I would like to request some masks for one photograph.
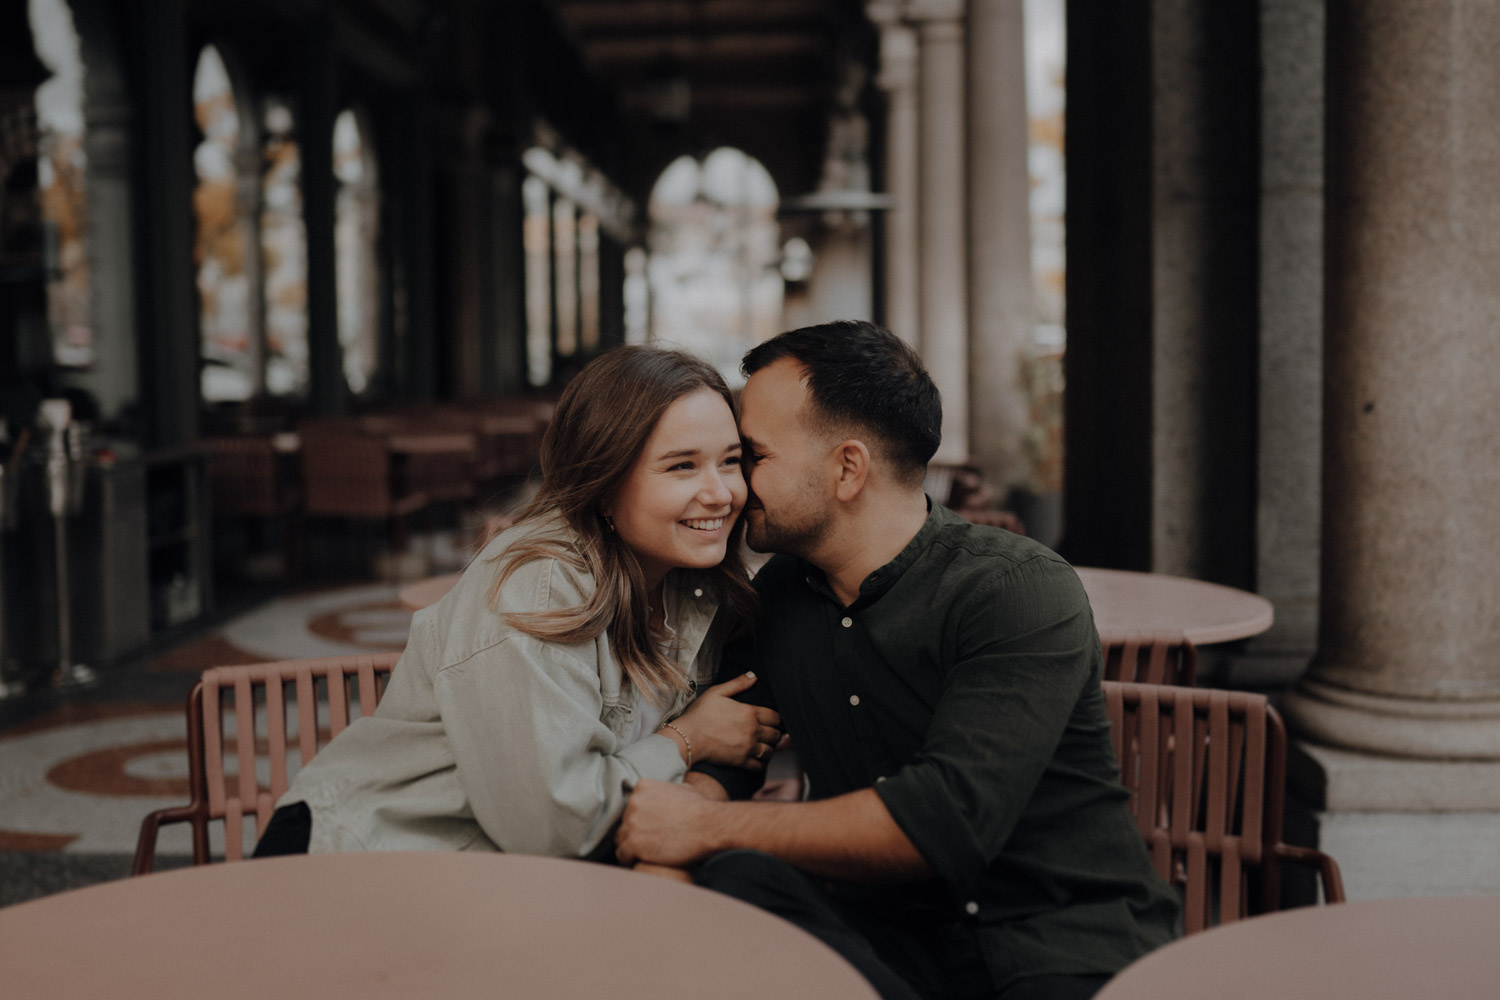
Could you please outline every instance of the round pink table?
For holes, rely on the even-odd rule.
[[[580,1000],[678,997],[756,1000],[793,995],[872,1000],[875,992],[840,956],[803,931],[747,904],[685,884],[599,864],[519,855],[435,852],[315,855],[224,863],[116,881],[0,909],[0,995],[21,998],[217,998],[309,997],[317,1000],[504,997]]]
[[[1227,586],[1163,574],[1080,567],[1075,567],[1093,608],[1097,630],[1104,642],[1142,636],[1183,636],[1197,645],[1223,642],[1259,634],[1271,626],[1274,616],[1272,603],[1259,595]]]
[[[1096,1000],[1163,1000],[1180,997],[1210,997],[1216,1000],[1410,1000],[1422,997],[1471,998],[1492,997],[1500,993],[1500,949],[1495,948],[1495,927],[1500,921],[1500,897],[1463,897],[1393,900],[1307,907],[1255,917],[1189,936],[1148,955],[1123,970],[1097,995]]]

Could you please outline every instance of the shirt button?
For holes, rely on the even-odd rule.
[[[974,901],[969,901],[964,905],[965,912],[970,915],[977,915],[979,911],[979,904]]]
[[[860,699],[858,695],[851,695],[849,699],[849,703],[853,706],[858,706],[860,703]]]
[[[841,621],[842,626],[846,628],[852,627],[853,622],[851,617],[844,617]]]
[[[876,784],[886,781],[888,777],[881,775],[883,776],[878,776],[875,780]]]
[[[694,596],[701,598],[703,595],[703,588],[695,588],[694,592]]]

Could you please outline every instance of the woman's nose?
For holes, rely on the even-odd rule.
[[[708,470],[707,479],[700,493],[700,499],[705,505],[718,506],[731,504],[733,500],[733,493],[726,479],[726,474],[716,470]]]

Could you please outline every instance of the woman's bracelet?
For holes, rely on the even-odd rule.
[[[686,764],[687,768],[691,769],[693,762],[693,755],[691,742],[684,732],[679,728],[670,722],[663,722],[658,728],[658,733],[663,729],[670,728],[681,738],[685,747],[687,756]]]

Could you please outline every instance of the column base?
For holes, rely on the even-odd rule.
[[[1305,676],[1285,697],[1281,709],[1293,731],[1321,744],[1406,758],[1500,760],[1500,699],[1451,700],[1398,698],[1346,689]]]
[[[1500,762],[1411,760],[1354,752],[1295,740],[1289,763],[1288,833],[1311,822],[1316,832],[1296,830],[1293,840],[1315,843],[1339,863],[1349,900],[1500,893]]]

